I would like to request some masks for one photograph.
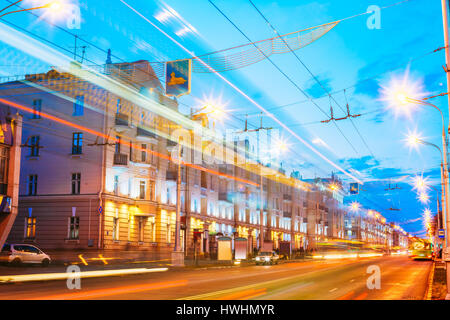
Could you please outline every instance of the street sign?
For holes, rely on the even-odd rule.
[[[102,210],[102,206],[99,206],[98,210],[99,214],[102,214],[103,208]]]
[[[438,237],[441,238],[445,238],[445,230],[443,229],[439,229],[438,232]]]
[[[191,69],[192,63],[191,59],[187,59],[183,60],[179,60],[166,62],[166,95],[178,97],[182,95],[189,94],[191,89],[191,84],[190,86],[191,78]]]
[[[350,194],[358,194],[359,192],[359,184],[357,183],[350,183]]]

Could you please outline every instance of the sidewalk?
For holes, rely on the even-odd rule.
[[[432,270],[433,274],[431,275],[432,279],[432,283],[430,284],[431,288],[430,289],[431,291],[428,298],[432,300],[445,300],[447,292],[446,281],[446,273],[445,264],[441,259],[437,259],[432,263],[434,264]]]

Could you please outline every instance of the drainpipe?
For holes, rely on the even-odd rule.
[[[104,245],[103,240],[104,219],[101,218],[105,215],[105,210],[103,207],[102,199],[105,182],[106,172],[106,157],[108,142],[108,140],[103,143],[102,162],[102,172],[100,189],[98,194],[99,202],[99,207],[102,207],[102,213],[99,212],[98,240],[98,249],[102,249]],[[106,130],[107,126],[106,127],[107,120],[109,100],[109,93],[107,90],[106,94],[106,98],[104,114],[102,128],[102,132],[106,134]]]

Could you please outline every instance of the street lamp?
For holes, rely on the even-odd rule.
[[[445,174],[444,167],[444,155],[441,149],[436,145],[432,143],[425,141],[421,139],[416,136],[409,136],[408,138],[408,142],[413,145],[417,144],[421,144],[431,146],[435,148],[440,151],[441,157],[441,179],[443,194],[443,203],[445,202],[447,206],[448,204],[447,193],[445,192],[449,189],[447,189],[447,175]],[[447,229],[447,234],[445,238],[445,244],[447,248],[448,242],[448,231],[447,227],[448,223],[447,219],[444,219],[444,228]],[[446,206],[445,215],[448,219],[448,213],[447,208]],[[426,185],[422,180],[422,184],[425,188]]]
[[[435,105],[423,100],[414,99],[409,97],[402,92],[397,92],[396,99],[400,105],[405,105],[409,103],[414,104],[422,105],[432,107],[437,110],[438,110],[441,116],[442,126],[442,150],[435,145],[428,143],[422,143],[425,144],[430,145],[439,149],[441,153],[442,163],[443,169],[442,167],[441,172],[443,171],[444,195],[443,197],[445,202],[445,217],[446,225],[450,225],[450,217],[449,210],[450,212],[449,197],[449,185],[448,187],[449,180],[448,173],[447,152],[447,148],[445,126],[445,122],[443,114],[441,110]],[[445,241],[447,246],[450,235],[450,230],[447,229]]]
[[[0,14],[0,18],[10,14],[22,12],[35,10],[40,9],[48,9],[52,12],[56,13],[61,11],[63,7],[63,4],[59,1],[52,1],[48,3],[47,4],[35,7],[24,9],[16,10]],[[23,1],[24,0],[20,0],[11,4],[0,10],[0,12],[2,12],[11,7]]]

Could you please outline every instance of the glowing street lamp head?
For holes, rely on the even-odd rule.
[[[410,117],[412,111],[418,106],[410,99],[420,99],[427,95],[423,90],[423,82],[420,80],[414,80],[410,78],[408,69],[402,76],[393,76],[390,80],[387,86],[381,86],[381,96],[380,100],[386,101],[389,108],[393,109],[396,114],[404,114]]]
[[[415,176],[413,179],[413,189],[419,190],[422,194],[428,187],[428,179],[423,177],[424,176]]]
[[[335,183],[331,183],[329,187],[332,191],[335,191],[340,189],[338,185]]]
[[[423,192],[421,192],[418,197],[419,200],[423,203],[428,203],[430,199],[430,197],[427,193]]]
[[[352,202],[351,205],[351,210],[356,212],[357,211],[360,209],[360,204],[357,202]]]

